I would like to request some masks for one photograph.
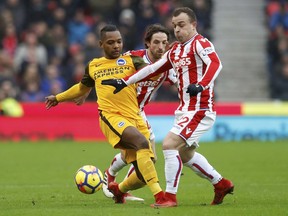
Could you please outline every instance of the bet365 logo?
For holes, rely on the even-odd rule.
[[[177,61],[174,63],[177,69],[182,67],[185,66],[189,66],[191,63],[191,61],[189,57],[185,57],[187,58],[182,58]]]

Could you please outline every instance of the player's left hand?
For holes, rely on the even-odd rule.
[[[190,84],[187,89],[186,93],[189,93],[191,97],[192,96],[196,96],[200,91],[201,93],[204,89],[201,85],[197,84]]]
[[[110,85],[115,87],[116,89],[112,92],[115,94],[119,92],[124,88],[127,86],[127,85],[123,79],[109,79],[105,80],[102,80],[101,84],[104,85]]]
[[[52,95],[45,97],[45,102],[47,111],[49,108],[50,110],[50,108],[55,106],[58,105],[58,100],[57,102],[56,96]]]

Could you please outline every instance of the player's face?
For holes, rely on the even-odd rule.
[[[114,31],[112,32],[106,32],[105,36],[99,43],[101,48],[103,48],[105,57],[109,59],[114,59],[119,57],[122,51],[123,46],[122,39],[121,35],[119,31]]]
[[[148,47],[148,49],[154,59],[155,60],[159,60],[165,52],[167,47],[168,41],[167,35],[166,34],[162,32],[158,32],[158,33],[153,34],[150,42],[146,43]]]
[[[191,23],[189,18],[187,14],[185,13],[181,13],[177,16],[172,18],[172,23],[174,30],[175,37],[176,37],[179,42],[183,43],[187,41],[193,36],[196,34],[196,21],[195,21]]]

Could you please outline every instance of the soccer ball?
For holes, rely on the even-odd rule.
[[[75,177],[75,182],[77,186],[78,189],[83,193],[88,194],[92,194],[98,191],[102,188],[103,180],[103,175],[101,171],[96,167],[92,165],[86,165],[77,170]]]

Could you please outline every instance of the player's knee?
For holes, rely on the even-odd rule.
[[[139,139],[138,146],[139,150],[142,149],[149,149],[149,143],[145,138],[140,140]]]

